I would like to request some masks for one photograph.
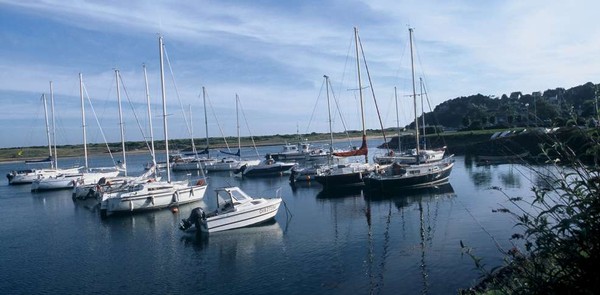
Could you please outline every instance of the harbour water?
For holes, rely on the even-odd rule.
[[[245,179],[222,173],[208,174],[209,195],[215,187],[235,185],[252,195],[274,196],[279,187],[286,207],[282,207],[273,222],[264,225],[202,236],[179,231],[176,226],[195,206],[204,206],[203,202],[179,207],[178,213],[165,210],[101,218],[97,206],[91,202],[72,201],[70,191],[31,193],[29,185],[9,186],[4,175],[11,170],[24,168],[22,163],[0,163],[0,184],[0,293],[5,294],[272,294],[451,294],[476,282],[480,275],[471,258],[461,253],[461,240],[489,268],[502,264],[500,249],[512,248],[510,237],[516,230],[510,215],[491,212],[499,207],[511,207],[506,196],[527,197],[536,178],[526,167],[514,164],[478,166],[459,155],[448,185],[426,190],[384,196],[358,191],[323,193],[317,182],[291,187],[287,176]],[[138,153],[127,158],[130,174],[140,174],[149,157]],[[90,160],[91,165],[103,166],[111,163],[109,156],[96,156]],[[262,147],[260,154],[276,151],[280,147]],[[75,164],[74,159],[60,159],[65,166]],[[174,174],[180,179],[197,175]],[[502,192],[489,187],[501,187]]]

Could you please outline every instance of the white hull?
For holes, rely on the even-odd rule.
[[[204,197],[207,185],[203,184],[193,186],[189,186],[185,183],[149,182],[151,183],[141,183],[128,189],[129,190],[108,194],[104,194],[101,204],[101,210],[105,210],[107,215],[118,212],[128,212],[160,209],[183,204],[199,201]]]
[[[213,217],[209,217],[204,221],[201,222],[201,231],[210,233],[234,229],[248,226],[260,223],[274,218],[282,201],[279,197],[274,199],[254,199],[256,203],[246,207],[242,206],[236,206],[235,211],[218,215]]]
[[[190,171],[199,170],[204,168],[217,162],[217,160],[215,159],[197,159],[192,160],[187,160],[175,162],[171,165],[171,170],[174,171]]]
[[[97,183],[101,178],[106,177],[106,178],[115,177],[121,172],[117,171],[112,171],[110,172],[92,172],[73,174],[63,174],[55,177],[42,179],[37,180],[32,183],[31,190],[36,191],[50,190],[67,189],[73,188],[77,184],[81,185],[92,184]]]
[[[199,207],[193,209],[190,215],[187,219],[183,219],[179,228],[184,231],[194,226],[200,231],[210,233],[234,229],[254,225],[274,218],[277,213],[282,201],[280,196],[273,198],[254,198],[245,193],[238,186],[215,189],[216,195],[217,210],[205,214],[203,209]]]
[[[32,183],[36,180],[41,179],[53,177],[66,173],[73,174],[78,172],[79,168],[72,168],[68,169],[32,169],[17,171],[13,171],[8,175],[9,180],[9,184],[28,184]]]

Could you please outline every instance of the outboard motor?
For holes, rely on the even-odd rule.
[[[182,220],[179,225],[179,229],[183,231],[187,230],[188,229],[193,225],[195,225],[198,230],[200,229],[200,219],[205,218],[205,214],[201,207],[197,207],[191,210],[190,216],[186,219],[182,219]]]
[[[247,168],[247,164],[245,164],[243,165],[239,168],[233,171],[234,174],[238,174],[240,173],[244,174],[243,173],[246,169]]]

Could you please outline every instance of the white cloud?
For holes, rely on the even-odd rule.
[[[129,92],[141,108],[145,102],[141,63],[147,62],[154,107],[159,106],[159,93],[156,33],[161,32],[165,38],[182,103],[202,111],[199,96],[202,85],[207,87],[214,107],[227,119],[233,113],[235,92],[240,94],[247,113],[258,117],[253,124],[257,134],[294,133],[309,119],[324,73],[331,77],[348,117],[356,117],[355,94],[345,90],[355,87],[352,27],[358,26],[376,91],[381,105],[390,106],[394,86],[398,86],[403,96],[409,92],[408,25],[415,28],[416,63],[418,76],[425,77],[433,107],[447,99],[479,93],[499,95],[513,91],[531,92],[556,87],[572,87],[594,79],[599,73],[600,30],[594,24],[594,14],[600,4],[590,1],[553,2],[539,1],[460,1],[438,2],[378,0],[372,1],[339,1],[259,4],[244,2],[193,2],[147,1],[133,2],[21,1],[14,3],[0,0],[0,7],[26,16],[19,27],[32,27],[26,20],[39,19],[50,25],[64,25],[72,35],[22,42],[29,34],[16,28],[11,33],[0,63],[0,99],[7,100],[14,96],[35,100],[48,89],[48,80],[54,80],[57,97],[78,98],[77,73],[83,72],[87,90],[109,121],[117,115],[109,113],[109,108],[114,108],[114,67],[120,67]],[[75,121],[78,116],[78,101],[72,101],[64,112],[65,120]],[[181,112],[173,87],[169,85],[169,113]],[[185,127],[173,116],[174,137],[185,137]],[[13,104],[19,108],[8,114],[7,118],[18,119],[26,105]],[[318,131],[326,131],[327,125],[324,118],[320,124],[310,123]],[[368,128],[377,128],[378,122],[369,115]],[[395,125],[394,120],[387,107],[387,125]],[[39,41],[39,51],[24,47]],[[403,118],[403,125],[412,119]]]

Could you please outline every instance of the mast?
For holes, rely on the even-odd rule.
[[[51,160],[51,168],[52,166],[52,154],[53,156],[52,150],[52,146],[50,132],[48,114],[47,105],[47,101],[45,93],[41,95],[43,96],[42,97],[43,102],[45,117],[45,123],[47,139],[48,142],[49,156]]]
[[[208,126],[207,114],[206,101],[206,91],[204,85],[202,88],[203,93],[203,97],[204,115],[205,124],[206,140],[206,144],[207,158],[210,158],[208,151],[209,147],[209,143]]]
[[[159,41],[160,69],[161,91],[162,95],[163,117],[163,125],[165,141],[166,164],[167,168],[166,167],[167,175],[167,182],[171,183],[170,170],[169,148],[168,141],[167,116],[166,101],[166,95],[164,77],[164,72],[163,49],[164,51],[163,37],[159,34]]]
[[[88,168],[88,160],[87,141],[86,128],[85,111],[85,107],[83,91],[83,87],[82,74],[80,73],[79,72],[80,92],[81,106],[82,120],[83,138],[84,158],[86,171]]]
[[[415,128],[416,149],[417,159],[417,164],[419,161],[420,148],[419,137],[419,128],[417,116],[417,110],[416,93],[414,65],[413,43],[412,36],[413,32],[413,28],[409,28],[410,51],[411,55],[411,66],[412,80],[413,98],[414,106]]]
[[[198,157],[198,152],[195,146],[193,128],[192,109],[192,105],[190,104],[189,103],[188,107],[190,122],[190,129],[189,127],[191,142],[192,150],[194,154],[194,158],[197,159]],[[185,117],[185,114],[184,115]]]
[[[397,91],[397,87],[394,87],[394,93],[396,110],[396,116],[398,135],[398,151],[401,151],[401,135],[399,119],[398,106],[398,100]]]
[[[157,163],[156,162],[155,152],[154,139],[152,123],[152,117],[150,103],[150,99],[148,83],[146,67],[144,63],[143,65],[144,76],[145,84],[145,88],[147,104],[147,109],[150,133],[151,146],[152,162],[155,167],[156,167]]]
[[[52,162],[53,168],[57,169],[58,167],[57,145],[56,142],[55,116],[54,101],[53,89],[53,85],[52,81],[49,82],[50,86],[50,94],[51,102],[52,122],[52,140],[54,144],[54,157]]]
[[[333,149],[333,142],[332,123],[330,107],[329,87],[330,86],[329,77],[326,75],[324,75],[326,86],[327,101],[328,113],[329,126],[330,136],[330,153],[328,157],[328,161],[330,161],[332,157]]]
[[[423,139],[424,137],[423,145],[423,149],[426,150],[427,148],[426,140],[425,137],[426,133],[425,128],[425,122],[424,103],[423,98],[424,94],[423,89],[423,82],[421,77],[419,78],[420,86],[420,90],[421,104],[422,122],[422,127],[424,128],[423,133]]]
[[[236,125],[238,141],[238,159],[241,160],[241,143],[240,134],[239,115],[238,107],[239,101],[239,97],[237,93],[236,94]]]
[[[360,102],[361,115],[362,127],[362,137],[363,143],[366,143],[365,117],[364,114],[363,98],[360,69],[359,54],[358,28],[354,27],[355,38],[356,56],[357,72],[358,86]],[[368,163],[368,155],[365,155],[365,163]]]
[[[115,68],[116,89],[118,105],[119,119],[120,132],[121,140],[121,144],[123,160],[123,167],[125,168],[124,175],[127,176],[126,161],[125,139],[124,132],[124,128],[122,111],[121,100],[119,82],[119,70]]]

